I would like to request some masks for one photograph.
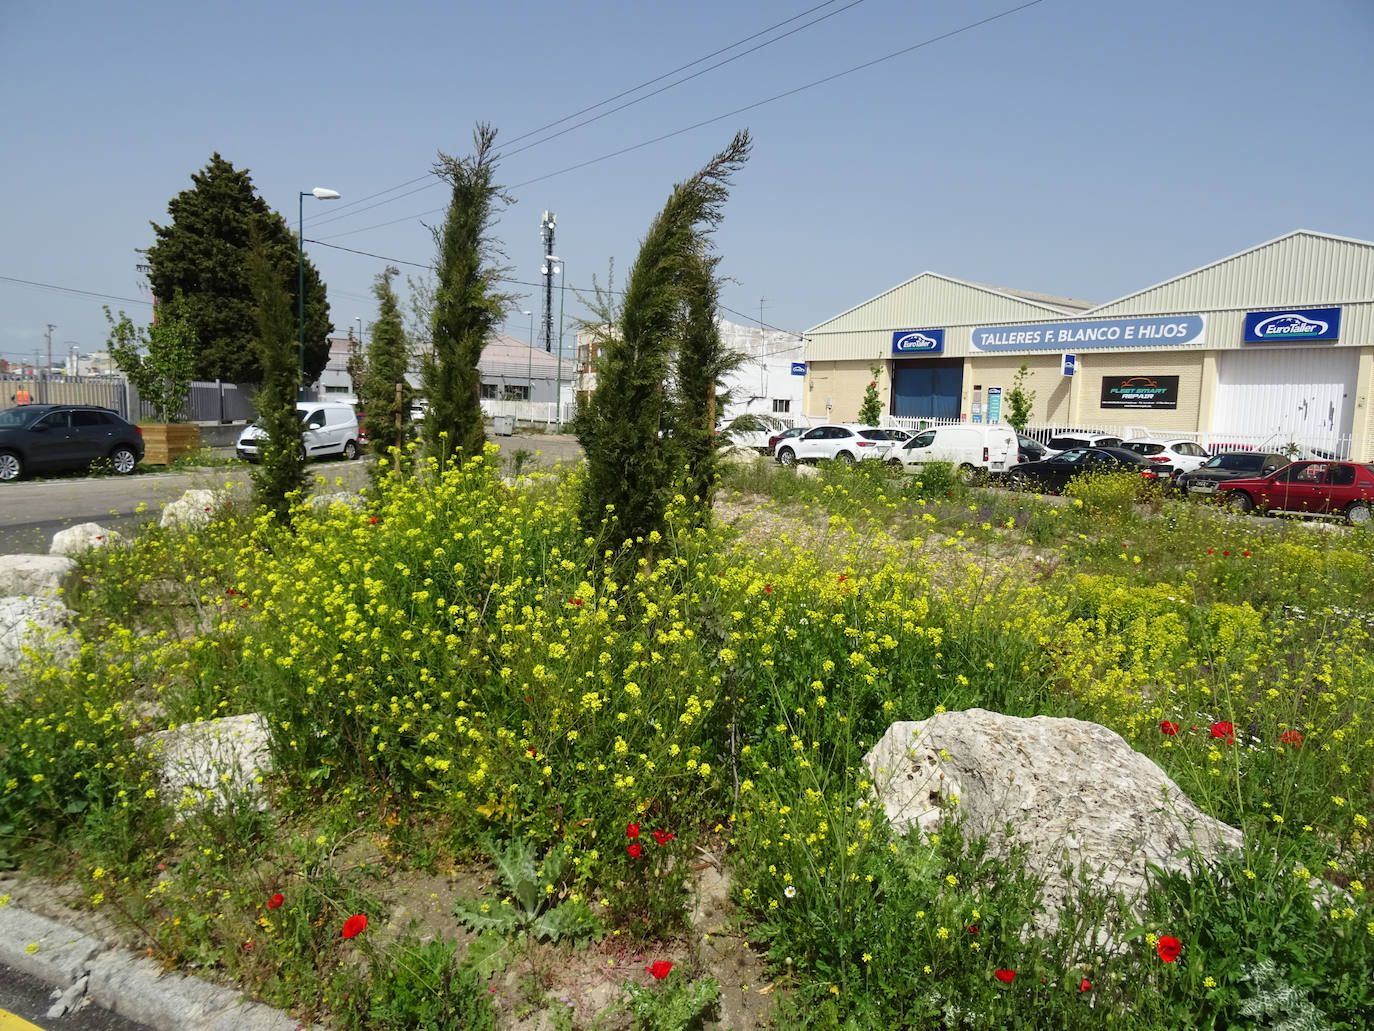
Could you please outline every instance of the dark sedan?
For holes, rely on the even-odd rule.
[[[80,405],[30,404],[0,411],[0,481],[13,481],[35,472],[82,468],[104,460],[115,473],[130,474],[145,453],[140,430],[112,411],[94,406]]]
[[[1217,454],[1196,470],[1178,472],[1174,479],[1174,484],[1179,490],[1189,494],[1207,496],[1216,495],[1219,483],[1241,477],[1266,477],[1290,463],[1290,458],[1278,453],[1248,452],[1236,451]]]
[[[1059,493],[1072,477],[1088,472],[1128,471],[1136,473],[1146,480],[1167,483],[1172,472],[1171,466],[1151,462],[1136,453],[1120,447],[1080,447],[1067,450],[1042,461],[1021,462],[1011,468],[1006,474],[1009,485],[1016,489],[1033,489],[1049,493]]]

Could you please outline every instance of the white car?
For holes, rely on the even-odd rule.
[[[775,457],[785,467],[801,462],[813,462],[823,460],[835,460],[845,464],[867,459],[884,459],[897,442],[888,438],[887,431],[872,426],[853,426],[838,424],[828,424],[812,428],[798,436],[786,438],[778,443]]]
[[[1120,436],[1091,432],[1067,431],[1050,437],[1045,443],[1046,453],[1041,457],[1049,458],[1069,450],[1079,448],[1120,447],[1122,442]]]
[[[1138,454],[1150,461],[1172,466],[1176,473],[1191,472],[1201,467],[1211,458],[1211,454],[1197,442],[1183,438],[1141,438],[1127,439],[1120,446]]]
[[[296,408],[302,430],[304,457],[308,459],[330,455],[340,455],[350,460],[358,457],[360,433],[356,412],[351,404],[340,402],[296,402]],[[268,434],[257,422],[246,427],[239,436],[236,446],[238,457],[251,462],[258,460],[260,443]]]

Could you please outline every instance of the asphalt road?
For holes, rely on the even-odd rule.
[[[52,1005],[52,987],[46,983],[0,963],[0,1031],[29,1031],[34,1027],[47,1031],[154,1031],[146,1025],[135,1023],[88,1004],[59,1018],[49,1018],[44,1015]]]
[[[247,496],[251,491],[250,468],[244,465],[228,465],[181,472],[158,472],[122,477],[73,474],[0,485],[0,554],[46,554],[56,531],[84,522],[94,522],[126,533],[144,522],[157,520],[162,506],[180,497],[188,489],[224,489],[227,484],[236,495]],[[568,435],[522,435],[490,438],[499,446],[503,470],[510,471],[516,452],[526,452],[525,466],[551,467],[556,462],[578,460],[582,454],[576,438]],[[307,470],[313,480],[324,479],[323,491],[339,490],[334,481],[342,477],[346,489],[355,489],[367,483],[366,462],[337,460],[312,461]]]

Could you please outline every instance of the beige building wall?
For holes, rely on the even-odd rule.
[[[891,393],[891,382],[886,362],[854,361],[813,361],[808,361],[804,411],[812,420],[851,423],[856,421],[868,384],[873,379],[870,370],[874,365],[879,366],[878,391],[884,415],[888,412]]]
[[[1374,462],[1374,406],[1371,402],[1374,391],[1374,345],[1360,348],[1360,353],[1355,391],[1352,430],[1351,458],[1358,461]]]

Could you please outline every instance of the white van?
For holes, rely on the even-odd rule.
[[[358,457],[360,433],[355,408],[350,404],[336,401],[296,402],[297,415],[301,422],[305,459],[339,454],[350,460]],[[266,431],[256,423],[246,427],[239,436],[236,446],[238,457],[251,462],[259,458],[259,443],[267,437]]]
[[[981,424],[935,426],[919,432],[890,454],[889,462],[900,463],[905,471],[916,472],[927,462],[945,462],[955,466],[959,478],[966,483],[972,482],[978,472],[1003,473],[1018,461],[1018,441],[1016,432],[1008,426]]]

